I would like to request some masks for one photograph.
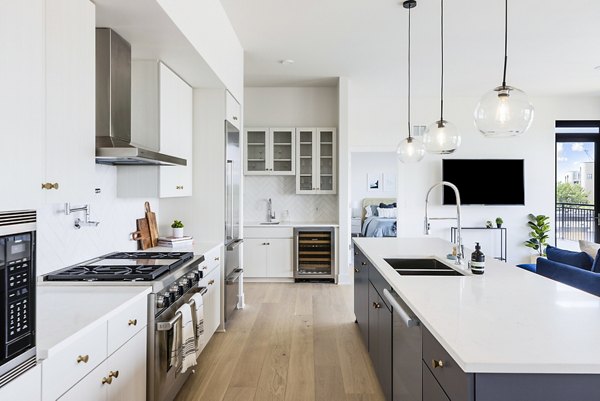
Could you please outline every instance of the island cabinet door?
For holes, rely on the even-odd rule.
[[[423,390],[422,401],[451,401],[449,399],[424,362],[423,361],[422,368],[422,380]]]
[[[392,324],[392,319],[391,312],[387,307],[371,283],[369,283],[368,291],[369,295],[369,352],[374,368],[375,372],[387,401],[392,401]]]
[[[368,280],[368,267],[365,256],[356,248],[354,258],[354,310],[357,324],[359,325],[360,332],[365,345],[368,346],[368,323],[369,301],[368,291],[369,287]]]

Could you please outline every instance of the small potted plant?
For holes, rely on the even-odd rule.
[[[493,227],[492,222],[488,220],[487,222],[486,220],[486,228],[491,228]]]
[[[528,214],[528,226],[531,230],[529,234],[530,238],[524,243],[526,246],[535,250],[536,254],[531,256],[531,262],[536,264],[537,257],[545,257],[545,249],[548,244],[547,241],[549,237],[548,232],[550,231],[549,216]]]
[[[501,217],[497,217],[495,221],[496,222],[497,228],[501,228],[501,227],[503,223],[503,219]]]
[[[171,223],[171,227],[173,231],[173,237],[178,238],[182,238],[184,235],[183,230],[184,226],[182,222],[179,220],[174,220],[172,224]]]

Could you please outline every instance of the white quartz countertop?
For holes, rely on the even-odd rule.
[[[511,265],[492,259],[486,260],[485,274],[481,276],[399,276],[383,258],[436,256],[443,258],[451,251],[451,243],[434,238],[353,238],[356,244],[427,328],[452,356],[466,373],[535,373],[600,374],[600,347],[598,343],[600,332],[600,298]]]
[[[330,222],[317,222],[295,221],[288,222],[281,222],[277,224],[263,224],[260,222],[248,222],[244,223],[244,227],[338,227],[339,225],[338,223]]]
[[[191,246],[177,247],[174,248],[170,247],[155,247],[147,249],[146,251],[167,252],[194,252],[195,255],[202,255],[216,247],[221,246],[224,242],[210,241],[194,241]]]
[[[83,335],[103,324],[109,319],[140,299],[145,298],[150,291],[151,287],[138,287],[92,286],[38,286],[36,295],[37,311],[37,331],[36,329],[38,359],[46,359],[78,339]]]

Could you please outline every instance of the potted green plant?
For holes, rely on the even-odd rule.
[[[503,223],[503,219],[501,217],[497,217],[495,220],[497,227],[497,228],[501,228],[501,227]]]
[[[183,224],[180,220],[174,220],[172,224],[171,223],[171,227],[173,231],[173,237],[178,238],[179,238],[183,237],[184,233],[183,232],[184,225]]]
[[[548,234],[550,230],[549,217],[550,216],[529,214],[527,225],[531,230],[529,234],[530,238],[524,243],[526,246],[535,250],[536,254],[531,257],[533,264],[538,257],[544,257],[546,246],[548,245],[547,241],[549,237]]]

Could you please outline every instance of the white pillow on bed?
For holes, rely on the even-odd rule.
[[[364,207],[365,211],[365,218],[371,217],[373,216],[372,209],[370,205],[368,205]]]
[[[397,218],[397,208],[379,208],[378,206],[377,210],[378,212],[378,216],[384,218]]]

